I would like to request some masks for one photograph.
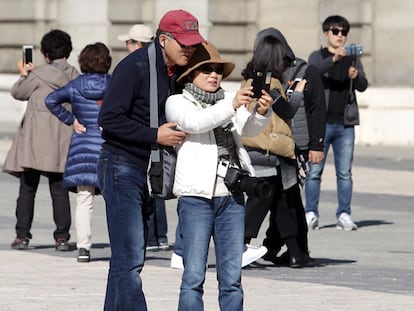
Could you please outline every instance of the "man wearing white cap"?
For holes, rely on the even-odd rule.
[[[143,47],[146,44],[152,42],[153,36],[152,30],[147,26],[143,24],[137,24],[132,26],[127,34],[123,34],[118,36],[118,40],[125,42],[128,52],[130,53],[138,49]]]

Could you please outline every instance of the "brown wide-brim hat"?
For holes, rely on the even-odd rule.
[[[189,62],[185,67],[184,72],[177,80],[179,82],[185,77],[189,75],[189,74],[200,66],[207,63],[216,64],[223,64],[224,68],[223,73],[223,79],[224,79],[231,74],[235,67],[234,63],[222,59],[218,51],[212,43],[208,42],[204,42],[200,45],[199,45],[191,58]]]

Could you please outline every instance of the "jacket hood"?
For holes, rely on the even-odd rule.
[[[79,91],[81,95],[85,98],[95,100],[102,99],[104,95],[106,89],[109,83],[110,76],[108,74],[88,73],[82,75],[78,78],[80,85]]]
[[[268,36],[273,37],[279,40],[286,51],[286,55],[292,62],[296,59],[295,55],[293,51],[287,42],[287,41],[281,32],[277,29],[270,27],[259,31],[256,37],[254,45],[255,50],[258,44],[263,38],[268,37]]]
[[[34,69],[32,72],[34,74],[45,83],[53,89],[57,89],[65,85],[73,79],[77,77],[79,74],[76,68],[71,65],[64,59],[56,59],[51,64],[47,64],[36,67]],[[60,72],[58,74],[52,73],[54,71]]]

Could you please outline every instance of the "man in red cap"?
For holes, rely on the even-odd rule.
[[[129,54],[116,66],[104,97],[98,120],[104,140],[97,170],[98,178],[106,205],[107,221],[111,250],[111,256],[106,293],[104,310],[147,310],[140,274],[144,264],[145,250],[144,223],[146,215],[146,202],[148,197],[147,182],[147,170],[152,146],[161,145],[173,146],[181,143],[187,134],[175,130],[176,122],[166,123],[164,113],[167,96],[175,91],[175,79],[181,66],[185,66],[194,53],[196,46],[205,41],[199,33],[198,20],[191,14],[183,10],[174,10],[166,13],[160,21],[156,37],[154,41],[156,61],[159,121],[159,127],[150,127],[150,82],[149,45]]]

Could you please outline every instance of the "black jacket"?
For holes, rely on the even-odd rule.
[[[157,143],[157,128],[150,128],[149,83],[150,79],[148,53],[148,45],[125,57],[116,67],[113,73],[103,101],[99,116],[98,123],[103,129],[102,136],[105,141],[103,144],[103,148],[111,152],[124,156],[142,168],[147,169],[150,154],[151,146]],[[158,84],[158,96],[159,124],[165,123],[165,103],[170,91],[170,80],[164,60],[161,48],[157,39],[154,42],[156,49],[156,64]],[[173,81],[175,77],[171,79]]]
[[[327,107],[327,122],[337,124],[343,124],[344,120],[344,108],[347,101],[350,84],[350,79],[348,75],[348,70],[352,63],[354,58],[350,56],[345,56],[340,61],[333,63],[333,54],[329,52],[327,48],[323,48],[313,52],[309,57],[308,63],[314,66],[320,72],[325,92],[325,99]],[[358,76],[353,82],[353,93],[356,89],[361,92],[366,90],[368,84],[362,64],[357,57],[355,65],[358,71]]]

